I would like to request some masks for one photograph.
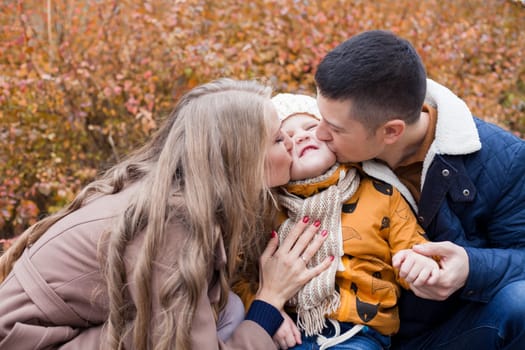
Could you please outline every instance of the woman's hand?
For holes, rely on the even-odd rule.
[[[307,268],[307,263],[319,249],[327,236],[327,232],[324,230],[318,234],[317,231],[320,224],[317,220],[311,225],[308,224],[309,220],[306,216],[301,222],[297,223],[279,247],[277,233],[272,233],[272,237],[260,259],[260,283],[256,298],[264,301],[272,305],[282,311],[285,302],[292,298],[299,290],[302,286],[328,268],[334,259],[334,257],[328,257],[319,265]]]

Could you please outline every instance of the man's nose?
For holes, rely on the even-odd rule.
[[[321,121],[316,130],[316,134],[317,138],[321,141],[330,141],[331,139],[331,135],[324,123]]]

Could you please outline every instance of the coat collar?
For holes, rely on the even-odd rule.
[[[436,134],[434,144],[437,154],[460,155],[472,153],[481,149],[481,145],[477,129],[472,115],[466,104],[457,96],[447,88],[430,79],[427,79],[427,93],[425,102],[438,110],[438,115],[436,129]]]
[[[362,168],[364,172],[370,176],[383,181],[397,188],[398,190],[409,204],[410,204],[413,210],[417,213],[418,209],[414,198],[408,189],[397,177],[394,173],[388,166],[381,162],[374,160],[370,160],[362,162]]]
[[[227,261],[227,256],[224,244],[222,233],[219,227],[217,225],[215,228],[215,233],[217,240],[215,247],[214,255],[212,265],[213,263],[213,268],[210,270],[208,296],[209,299],[212,304],[219,302],[221,294],[221,286],[219,282],[215,279],[218,275],[218,271],[219,271],[226,265]]]
[[[435,156],[438,155],[463,155],[473,153],[481,149],[481,144],[476,126],[472,115],[466,104],[457,96],[447,88],[430,79],[427,79],[427,92],[425,102],[438,111],[435,140],[431,145],[423,163],[422,179],[421,184],[423,186],[427,171]]]

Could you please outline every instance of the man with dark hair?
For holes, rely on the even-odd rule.
[[[376,30],[362,33],[347,40],[328,53],[318,67],[315,78],[318,89],[318,105],[323,118],[317,130],[318,139],[326,141],[340,162],[358,162],[374,160],[388,165],[407,188],[415,203],[419,222],[433,242],[412,247],[420,254],[440,257],[440,278],[436,284],[411,285],[412,292],[403,292],[400,302],[401,329],[394,339],[394,349],[525,349],[525,141],[502,129],[472,116],[464,102],[446,88],[427,78],[424,67],[416,51],[409,42],[389,32]],[[399,254],[393,257],[394,265],[399,266],[404,257]]]

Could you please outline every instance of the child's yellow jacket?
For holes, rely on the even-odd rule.
[[[361,174],[361,183],[355,194],[342,207],[342,230],[345,255],[341,258],[346,270],[337,272],[336,279],[336,287],[341,297],[341,306],[334,314],[326,316],[341,321],[368,325],[386,336],[396,333],[399,328],[399,320],[397,304],[401,286],[409,288],[405,281],[399,279],[391,264],[392,256],[399,251],[427,241],[424,231],[418,224],[412,210],[398,191],[391,185]],[[336,182],[340,173],[336,171],[333,176],[322,182],[316,184],[287,186],[287,190],[292,193],[307,197]],[[248,305],[253,298],[253,287],[248,284],[238,283],[234,289]]]

